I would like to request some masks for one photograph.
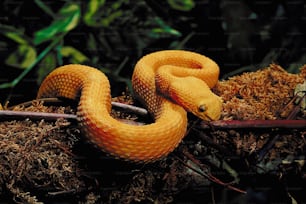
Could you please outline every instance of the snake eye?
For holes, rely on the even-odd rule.
[[[205,105],[201,105],[198,107],[198,111],[201,112],[205,112],[206,110],[206,106]]]

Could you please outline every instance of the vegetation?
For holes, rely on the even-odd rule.
[[[286,2],[278,1],[231,1],[227,0],[219,1],[170,0],[158,2],[151,0],[100,0],[78,1],[69,0],[55,1],[36,0],[32,1],[1,1],[0,35],[1,65],[0,86],[2,103],[16,94],[16,101],[21,91],[11,89],[22,83],[27,83],[32,87],[29,91],[29,98],[33,98],[38,85],[47,73],[56,67],[68,63],[79,63],[91,65],[100,69],[107,74],[116,85],[113,89],[114,93],[120,93],[127,84],[130,88],[130,78],[134,63],[143,55],[154,50],[171,49],[188,49],[202,53],[216,60],[220,66],[224,77],[236,74],[244,71],[255,70],[274,62],[278,63],[292,72],[296,72],[306,60],[305,51],[305,15],[303,1]]]

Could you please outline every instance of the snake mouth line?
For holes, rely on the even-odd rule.
[[[205,121],[209,122],[214,120],[209,116],[209,115],[205,114],[205,117],[209,119]]]

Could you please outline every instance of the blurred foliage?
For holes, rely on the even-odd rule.
[[[123,86],[130,85],[130,78],[134,65],[139,58],[145,54],[153,51],[165,49],[187,49],[202,53],[214,59],[220,65],[222,76],[226,77],[246,71],[252,71],[263,67],[273,62],[278,63],[294,74],[306,62],[305,21],[305,8],[303,1],[240,1],[220,0],[216,1],[200,0],[169,0],[165,1],[143,0],[134,1],[128,0],[100,0],[78,1],[69,0],[55,1],[38,0],[28,1],[13,1],[5,0],[1,3],[0,22],[0,55],[2,62],[0,80],[0,89],[13,88],[26,76],[34,77],[38,85],[46,74],[56,67],[68,63],[78,63],[87,64],[98,68],[107,74],[113,83],[123,82]],[[14,77],[8,77],[9,73],[14,73]]]
[[[192,10],[192,7],[193,9],[195,3],[194,2],[193,0],[170,0],[166,1],[168,2],[171,7],[171,8],[182,11],[188,11]]]

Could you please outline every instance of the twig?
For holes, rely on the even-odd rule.
[[[304,95],[302,96],[298,96],[300,95],[296,94],[297,98],[296,96],[295,101],[296,104],[293,109],[288,115],[286,119],[292,119],[296,117],[296,116],[301,110],[302,103],[305,102],[306,98],[306,97],[305,93],[303,93]]]
[[[111,102],[112,106],[116,108],[119,108],[128,112],[138,114],[136,115],[142,116],[146,116],[149,114],[147,110],[143,108],[127,104],[123,103],[115,102]],[[38,101],[44,101],[42,102],[47,103],[56,104],[63,103],[63,101],[57,98],[44,98],[40,99],[35,99]],[[15,107],[18,106],[22,106],[27,107],[31,105],[32,105],[32,101],[28,101],[11,107],[9,107],[9,110],[11,110]]]
[[[116,107],[117,108],[121,108],[125,110],[136,114],[142,116],[146,116],[148,115],[148,111],[146,109],[131,105],[117,102],[111,102],[112,106]]]
[[[230,183],[237,183],[239,180],[237,172],[228,165],[226,161],[215,161],[218,159],[214,157],[214,158],[210,157],[206,157],[208,161],[208,162],[212,164],[218,168],[221,168],[230,174],[234,179],[234,181]],[[203,170],[203,167],[207,168],[205,166],[188,151],[187,148],[184,148],[182,151],[183,154],[190,160],[197,165]]]
[[[26,111],[16,111],[4,110],[0,110],[0,118],[6,118],[23,119],[28,118],[36,120],[46,119],[44,120],[53,121],[62,118],[70,120],[76,120],[77,118],[77,116],[73,114],[69,114],[51,113],[38,112]]]
[[[71,114],[51,113],[40,112],[26,111],[16,111],[4,110],[0,110],[0,120],[11,118],[16,119],[23,119],[28,118],[32,120],[39,120],[43,119],[47,121],[55,121],[62,118],[65,119],[72,121],[76,121],[77,119],[77,115]],[[145,125],[145,123],[139,122],[134,121],[132,120],[117,118],[117,120],[127,124],[134,125],[139,125],[137,126]]]
[[[223,154],[229,156],[233,154],[227,149],[229,148],[227,148],[222,145],[217,144],[212,138],[203,133],[203,131],[198,131],[198,134],[197,134],[200,139],[210,146],[218,150],[223,153]]]
[[[252,128],[257,128],[255,129],[262,128],[306,128],[306,120],[227,120],[229,121],[223,120],[218,121],[209,121],[211,122],[204,121],[200,122],[199,129],[229,129]],[[0,116],[7,117],[17,117],[19,116],[24,118],[29,117],[35,119],[40,119],[44,118],[48,120],[55,120],[59,118],[76,119],[76,116],[72,116],[71,114],[67,114],[59,115],[56,113],[51,114],[51,113],[26,112],[13,112],[5,111],[0,113]],[[112,102],[112,107],[119,108],[125,111],[129,112],[134,113],[141,116],[147,116],[148,112],[146,109],[139,107],[127,104],[116,102]],[[43,98],[38,100],[51,103],[57,103],[64,102],[56,98]],[[19,104],[25,106],[31,105],[32,101]],[[12,107],[8,108],[12,110]]]
[[[257,155],[258,155],[258,157],[257,161],[261,161],[265,156],[274,146],[276,142],[280,137],[280,136],[281,135],[277,134],[266,143],[264,145],[259,151]]]
[[[281,111],[278,118],[282,117],[288,119],[286,120],[291,120],[295,118],[296,118],[297,115],[301,110],[303,102],[305,103],[306,97],[306,96],[305,92],[297,92],[293,98],[284,106]]]
[[[208,174],[204,173],[204,172],[200,165],[199,167],[201,170],[201,171],[195,168],[190,165],[185,163],[181,158],[177,157],[176,157],[183,165],[197,173],[202,176],[208,179],[213,182],[223,186],[227,188],[235,191],[241,193],[246,194],[246,191],[240,189],[228,184],[223,182],[217,178],[210,174]]]
[[[66,190],[54,192],[48,192],[48,195],[53,196],[61,195],[66,194],[73,194],[77,191],[74,189],[70,189],[72,190]]]
[[[294,126],[298,125],[302,125],[299,127],[304,128],[306,128],[306,122],[305,120],[301,120],[295,121],[293,120],[298,114],[301,110],[302,104],[305,100],[306,97],[305,92],[299,92],[295,94],[295,95],[287,104],[283,109],[280,115],[281,116],[282,116],[286,115],[286,119],[283,125],[285,126],[290,125],[292,128],[296,128],[298,127],[292,127],[293,124],[289,125],[289,124],[291,120],[292,121]],[[280,136],[281,135],[277,134],[270,138],[258,152],[257,157],[258,155],[257,161],[261,161],[265,156],[275,145],[275,144],[280,137]],[[290,108],[292,109],[288,112],[287,110],[291,109]]]
[[[227,120],[229,121],[224,120],[220,120],[218,121],[212,121],[208,123],[207,122],[203,122],[200,124],[200,128],[203,129],[209,129],[212,127],[216,129],[230,129],[249,128],[257,128],[255,129],[262,128],[305,128],[306,126],[306,121],[304,120]]]

